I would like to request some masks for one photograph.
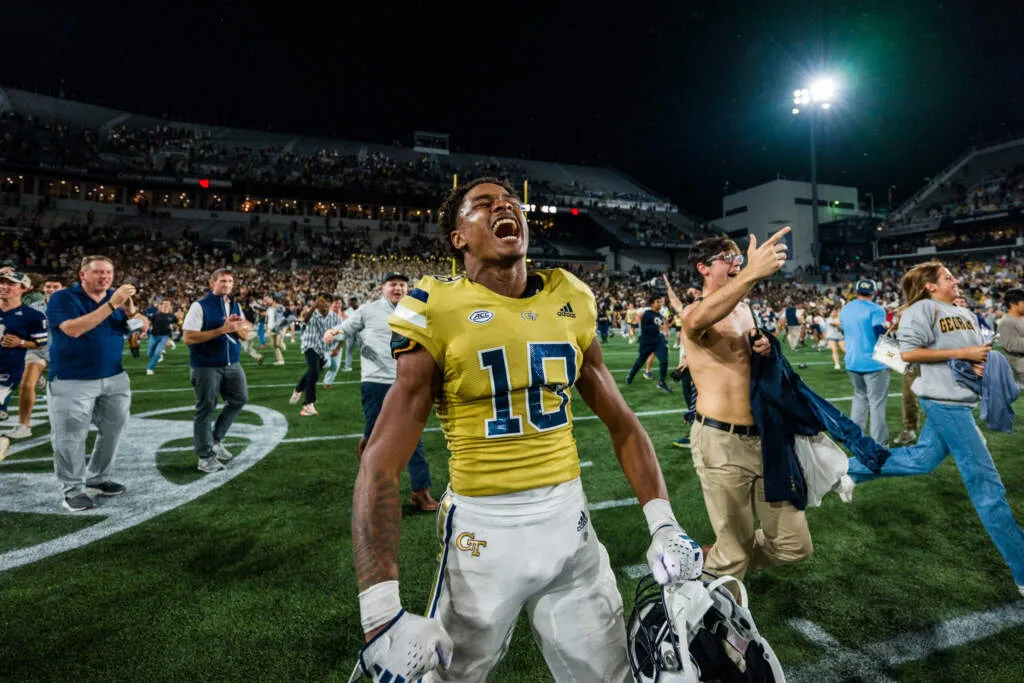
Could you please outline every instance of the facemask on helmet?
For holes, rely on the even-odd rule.
[[[745,587],[734,577],[715,577],[706,573],[702,580],[661,587],[649,574],[639,582],[627,630],[629,662],[635,679],[641,683],[696,683],[700,681],[721,681],[725,683],[785,683],[785,675],[768,642],[759,633],[747,605]],[[723,584],[736,582],[741,597],[738,602]]]

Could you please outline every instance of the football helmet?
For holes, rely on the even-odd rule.
[[[634,605],[627,628],[629,664],[637,683],[696,683],[700,681],[721,681],[725,683],[785,683],[785,675],[770,645],[759,633],[747,605],[746,592],[742,582],[730,576],[717,577],[706,573],[700,579],[667,586],[660,586],[651,575],[644,577],[637,586]],[[736,600],[724,585],[733,581],[739,586],[740,600]]]

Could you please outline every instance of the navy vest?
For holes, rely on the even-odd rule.
[[[225,367],[231,364],[239,362],[241,343],[232,335],[222,335],[209,341],[189,346],[190,356],[190,363],[192,367]],[[224,306],[222,298],[211,293],[198,301],[203,310],[203,322],[201,331],[207,331],[221,327],[225,322]],[[241,315],[241,310],[238,303],[232,301],[230,313]]]

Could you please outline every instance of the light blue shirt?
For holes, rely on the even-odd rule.
[[[840,312],[840,322],[844,332],[846,349],[845,364],[848,371],[865,373],[886,370],[887,366],[871,357],[877,338],[874,327],[879,326],[885,327],[886,321],[885,311],[881,306],[871,301],[860,299],[855,299],[844,306]]]

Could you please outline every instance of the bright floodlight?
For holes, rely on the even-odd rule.
[[[810,92],[812,99],[816,102],[820,102],[827,103],[832,101],[834,97],[836,88],[834,81],[830,78],[821,78],[812,82],[810,88]]]

